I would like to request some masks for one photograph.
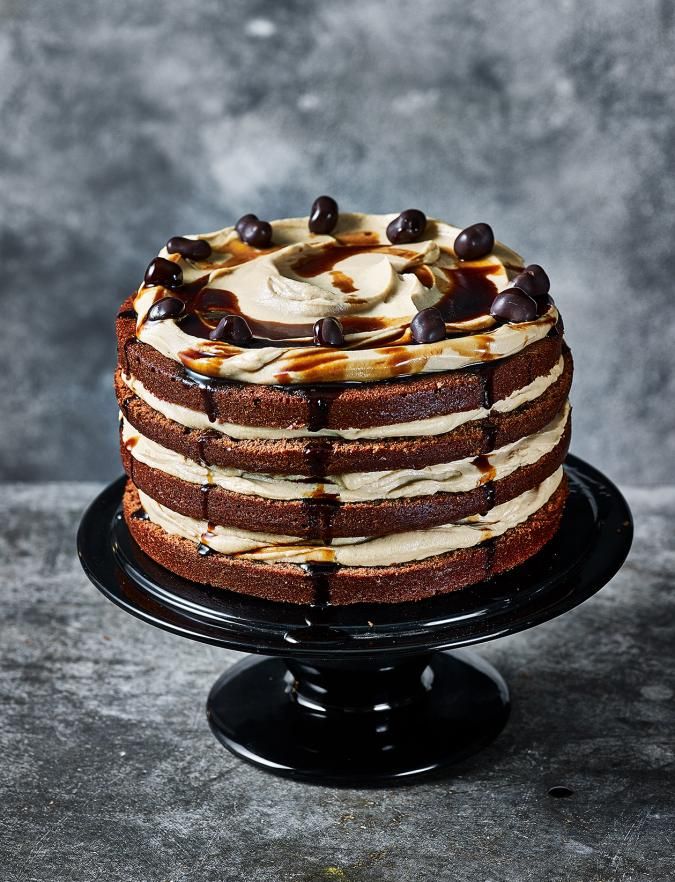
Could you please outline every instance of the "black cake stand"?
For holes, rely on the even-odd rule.
[[[120,512],[124,477],[107,486],[84,514],[78,533],[78,549],[83,568],[96,587],[117,605],[146,622],[181,636],[266,657],[250,657],[228,669],[212,687],[207,703],[207,718],[216,737],[236,755],[273,773],[319,783],[359,785],[389,784],[438,773],[490,743],[505,725],[510,710],[507,686],[497,671],[473,654],[447,651],[511,634],[544,622],[580,604],[604,586],[621,567],[632,543],[631,511],[615,486],[599,471],[571,455],[565,463],[571,490],[559,533],[536,557],[510,572],[467,589],[421,602],[340,607],[299,606],[260,600],[192,583],[167,571],[144,554],[131,538]]]

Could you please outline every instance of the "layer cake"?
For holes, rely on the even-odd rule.
[[[166,568],[196,582],[279,601],[320,604],[408,602],[474,584],[520,564],[539,551],[559,527],[568,488],[562,466],[569,445],[572,360],[545,272],[497,241],[486,223],[460,229],[411,209],[394,216],[340,213],[333,199],[320,196],[308,217],[266,222],[248,214],[233,227],[194,237],[173,237],[149,265],[142,285],[121,307],[117,321],[119,363],[114,381],[120,408],[120,449],[128,480],[123,509],[127,525],[142,550]]]

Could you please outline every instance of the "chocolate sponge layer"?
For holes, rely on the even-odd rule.
[[[253,472],[310,476],[320,476],[359,471],[375,471],[410,467],[412,462],[417,468],[483,454],[540,430],[554,418],[568,397],[573,369],[571,354],[566,350],[564,372],[541,396],[508,413],[494,413],[487,419],[470,421],[442,435],[349,441],[318,436],[306,438],[273,440],[239,440],[230,438],[215,430],[190,429],[164,417],[135,396],[124,383],[118,371],[115,380],[116,392],[121,411],[137,431],[154,441],[191,459],[213,465],[230,466]]]
[[[484,407],[488,403],[500,400],[551,371],[565,347],[557,331],[512,356],[476,367],[374,383],[352,383],[341,388],[329,387],[270,386],[204,379],[198,382],[180,365],[135,338],[135,320],[123,311],[117,319],[118,367],[126,374],[131,374],[158,398],[207,414],[213,419],[249,426],[283,428],[360,428],[400,423]],[[323,426],[313,425],[319,415]],[[123,304],[128,310],[132,301]]]
[[[390,603],[417,600],[459,589],[515,567],[534,555],[552,538],[559,526],[568,490],[564,480],[547,503],[524,522],[496,538],[472,547],[397,566],[377,567],[343,567],[321,578],[322,599],[334,604],[349,604],[363,602]],[[129,480],[124,497],[124,517],[132,535],[143,551],[157,562],[186,579],[224,589],[277,601],[296,603],[311,603],[317,599],[318,582],[301,565],[257,562],[214,553],[204,556],[199,554],[194,544],[185,539],[167,533],[160,527],[138,516],[142,510],[137,490]]]
[[[564,434],[554,449],[532,464],[519,468],[503,479],[485,484],[467,492],[443,493],[398,499],[336,504],[320,498],[301,500],[278,500],[231,492],[220,487],[195,484],[167,474],[134,459],[130,451],[121,443],[121,454],[126,472],[136,486],[158,502],[179,513],[194,518],[245,529],[316,539],[328,543],[333,537],[376,536],[449,523],[474,514],[483,514],[494,505],[499,505],[538,485],[556,470],[563,462],[569,445],[571,424],[569,420]]]

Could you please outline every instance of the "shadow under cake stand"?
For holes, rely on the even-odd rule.
[[[467,589],[419,602],[328,607],[302,606],[266,601],[192,583],[171,573],[145,555],[130,536],[120,511],[125,478],[113,482],[96,498],[82,518],[78,534],[78,549],[83,568],[94,585],[117,605],[146,622],[186,638],[257,654],[229,668],[213,685],[207,701],[207,718],[216,737],[238,757],[274,773],[317,783],[355,785],[389,784],[438,773],[489,744],[505,726],[509,712],[508,688],[498,672],[480,658],[457,648],[518,632],[555,617],[583,602],[607,583],[623,564],[633,539],[631,513],[621,494],[603,474],[578,458],[569,455],[565,464],[571,491],[558,534],[541,552],[520,567]]]

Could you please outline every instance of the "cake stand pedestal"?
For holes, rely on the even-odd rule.
[[[132,540],[120,512],[124,477],[107,486],[84,514],[78,534],[78,550],[85,572],[99,590],[120,607],[148,623],[190,639],[257,654],[229,668],[212,687],[207,703],[208,722],[219,741],[241,758],[273,773],[317,783],[368,786],[397,783],[439,773],[490,743],[504,727],[509,713],[508,689],[500,675],[489,664],[459,648],[518,632],[550,619],[580,604],[607,583],[625,561],[633,537],[630,510],[616,487],[597,470],[572,455],[565,463],[571,491],[559,533],[538,555],[512,571],[469,588],[420,602],[323,608],[276,603],[198,585],[172,574],[148,558]]]

